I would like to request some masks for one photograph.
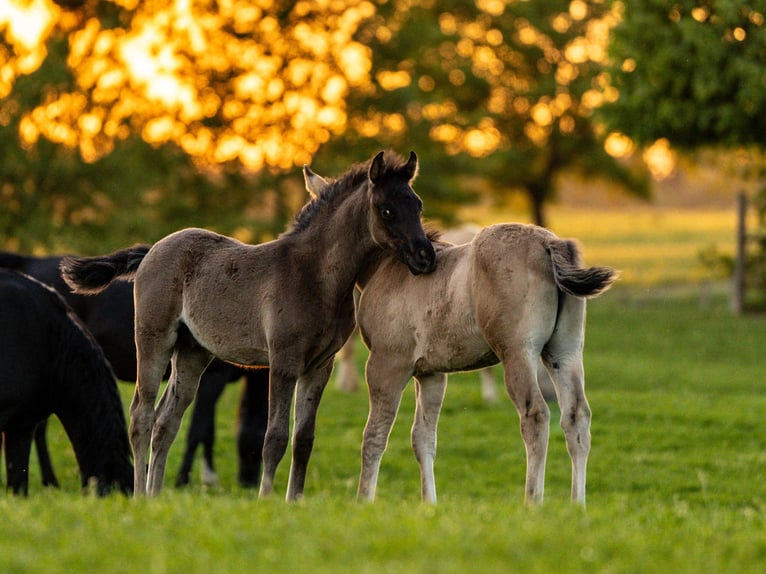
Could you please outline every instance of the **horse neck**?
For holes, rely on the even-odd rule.
[[[334,291],[341,295],[352,291],[359,277],[384,251],[374,240],[369,227],[369,201],[366,191],[366,184],[349,192],[348,196],[333,209],[327,209],[302,233],[301,241],[312,248],[312,255],[317,261],[316,269],[322,276],[322,282],[330,292]],[[322,245],[321,249],[315,248]]]
[[[362,292],[372,278],[384,263],[394,256],[387,254],[381,250],[380,250],[369,258],[363,266],[360,272],[357,276],[356,284]]]
[[[127,436],[125,419],[114,376],[102,354],[94,342],[76,326],[67,322],[61,329],[59,337],[67,351],[61,354],[54,368],[60,375],[55,393],[54,412],[60,420],[72,444],[83,478],[96,477],[114,479],[130,467],[130,448]]]

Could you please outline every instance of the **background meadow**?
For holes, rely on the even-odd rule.
[[[440,423],[436,473],[439,502],[435,507],[420,505],[418,469],[408,443],[414,398],[408,388],[382,466],[376,504],[355,504],[361,435],[367,412],[366,390],[344,395],[331,380],[321,406],[305,499],[296,505],[283,502],[290,454],[278,469],[276,496],[265,501],[236,485],[234,422],[240,385],[229,385],[218,407],[216,458],[220,486],[201,488],[196,466],[191,487],[181,490],[172,487],[182,450],[185,425],[171,453],[165,491],[157,500],[134,500],[115,495],[102,500],[81,492],[72,450],[56,420],[49,431],[55,466],[63,485],[60,491],[42,489],[34,459],[28,500],[0,494],[0,512],[5,523],[0,538],[0,566],[4,572],[105,570],[111,572],[294,571],[329,572],[490,572],[531,570],[547,572],[760,572],[766,564],[766,451],[763,351],[766,346],[766,318],[759,315],[736,317],[728,311],[727,284],[714,281],[696,256],[711,243],[730,249],[733,235],[733,212],[725,209],[700,212],[579,210],[562,208],[551,211],[551,225],[560,235],[579,237],[589,263],[614,265],[624,272],[619,286],[589,304],[585,359],[587,392],[593,413],[587,511],[569,505],[570,464],[554,403],[544,506],[530,509],[522,505],[525,461],[516,412],[504,393],[497,404],[484,404],[475,373],[452,375]],[[131,384],[120,384],[126,410],[133,390]],[[356,359],[361,373],[366,353],[359,343]]]

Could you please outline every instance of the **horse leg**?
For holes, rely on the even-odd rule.
[[[34,442],[37,452],[38,460],[41,472],[42,482],[43,486],[59,487],[59,483],[56,477],[52,464],[47,444],[46,434],[47,428],[47,418],[38,424],[34,432]]]
[[[481,393],[483,400],[487,403],[495,403],[498,399],[492,367],[487,367],[479,370],[479,374],[481,382]]]
[[[392,358],[371,354],[366,365],[366,377],[369,390],[370,409],[363,435],[362,450],[362,464],[357,495],[357,501],[371,501],[375,499],[377,483],[381,460],[387,445],[390,433],[399,408],[403,391],[409,380],[411,370],[403,365],[397,367]]]
[[[353,332],[346,342],[338,353],[338,368],[337,385],[339,390],[346,392],[355,392],[359,389],[358,377],[354,358],[357,338]]]
[[[438,419],[442,406],[447,384],[447,375],[442,372],[428,375],[416,377],[415,389],[416,393],[416,407],[413,426],[411,432],[411,444],[420,468],[422,502],[436,503],[436,492],[434,472],[434,462],[436,454],[437,432]]]
[[[158,495],[162,488],[168,454],[179,429],[185,411],[194,399],[201,376],[213,358],[207,350],[194,344],[181,344],[173,355],[171,377],[159,403],[151,437],[151,448],[147,484],[147,495]]]
[[[240,403],[237,432],[237,446],[239,458],[239,482],[242,487],[257,487],[259,483],[264,439],[267,427],[268,411],[268,389],[269,369],[262,368],[248,371],[245,376]]]
[[[542,503],[544,491],[545,470],[549,432],[550,412],[537,383],[537,365],[538,357],[535,353],[522,349],[516,351],[506,352],[502,359],[506,389],[515,406],[520,417],[521,434],[525,444],[527,465],[525,487],[525,500],[527,504]]]
[[[591,411],[584,392],[584,373],[581,357],[578,361],[575,357],[569,361],[558,360],[558,368],[551,367],[551,376],[557,389],[561,414],[560,423],[565,435],[567,449],[572,462],[571,498],[573,502],[585,505],[586,477],[586,471],[591,441],[590,429]]]
[[[134,462],[134,498],[146,495],[147,475],[146,461],[151,439],[151,433],[155,418],[155,402],[169,356],[161,356],[153,361],[149,360],[148,353],[138,352],[138,376],[134,393],[130,407],[130,416],[129,433]]]
[[[307,375],[302,376],[298,381],[295,405],[295,418],[292,442],[293,453],[286,496],[287,500],[296,500],[302,497],[304,489],[306,473],[314,442],[316,417],[319,404],[332,370],[333,363],[330,359],[325,366],[321,367]]]
[[[572,474],[571,497],[572,501],[584,505],[586,497],[586,470],[591,442],[590,428],[591,411],[584,392],[584,372],[582,351],[584,339],[585,301],[572,297],[567,297],[560,313],[557,328],[550,342],[546,345],[543,355],[544,362],[554,384],[561,412],[560,424],[564,432],[568,451],[572,462]]]
[[[268,419],[263,448],[263,474],[259,491],[259,497],[268,497],[273,490],[275,473],[279,463],[285,454],[289,438],[290,407],[295,390],[297,376],[281,368],[277,365],[271,365],[270,371],[269,390]]]
[[[220,377],[210,376],[209,373],[204,373],[198,388],[190,422],[183,459],[176,481],[176,486],[183,486],[189,484],[191,471],[197,447],[203,444],[202,485],[213,486],[217,483],[213,459],[213,448],[215,437],[215,406],[223,392],[226,382]]]
[[[12,429],[6,429],[3,434],[3,445],[5,452],[5,458],[7,482],[7,489],[16,495],[28,496],[29,470],[29,461],[35,425],[23,425]]]

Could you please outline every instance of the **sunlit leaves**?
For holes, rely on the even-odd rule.
[[[17,77],[30,73],[37,69],[47,54],[45,40],[53,28],[59,16],[59,11],[49,0],[4,0],[0,5],[0,33],[4,34],[5,42],[0,45],[0,98],[7,96],[10,92]]]
[[[288,9],[271,0],[230,0],[221,2],[176,0],[172,2],[147,1],[124,7],[121,27],[107,26],[93,14],[70,33],[69,67],[76,72],[76,89],[72,92],[49,92],[44,103],[25,118],[22,136],[28,144],[41,135],[59,144],[77,145],[83,157],[90,162],[111,151],[114,141],[136,132],[153,145],[174,142],[202,164],[237,162],[254,171],[267,167],[285,168],[307,162],[319,145],[346,128],[345,97],[349,89],[369,81],[370,51],[352,38],[361,21],[373,14],[373,5],[364,0],[341,2],[297,2]]]

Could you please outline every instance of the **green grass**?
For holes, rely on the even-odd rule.
[[[136,501],[119,496],[98,499],[80,493],[71,449],[57,424],[49,431],[57,469],[64,484],[62,491],[45,491],[33,466],[28,500],[0,494],[0,569],[4,572],[106,571],[111,572],[508,572],[762,572],[766,561],[766,448],[763,350],[766,346],[766,317],[732,317],[723,298],[715,297],[703,308],[696,297],[643,298],[619,287],[589,305],[586,357],[587,390],[593,416],[587,511],[569,505],[570,464],[555,410],[549,451],[545,503],[540,509],[523,506],[524,452],[515,412],[506,398],[497,405],[483,404],[475,374],[452,376],[440,424],[436,473],[439,504],[435,507],[420,505],[418,471],[407,438],[413,410],[412,389],[407,391],[381,470],[378,501],[371,506],[354,503],[361,434],[367,411],[366,393],[342,394],[330,385],[323,400],[304,502],[289,505],[282,500],[289,461],[284,459],[277,476],[278,495],[265,501],[237,487],[233,420],[239,389],[231,384],[219,405],[217,457],[221,486],[207,491],[196,484],[182,491],[171,487],[183,445],[180,436],[172,452],[165,492],[157,499]],[[132,388],[122,385],[126,406]]]

